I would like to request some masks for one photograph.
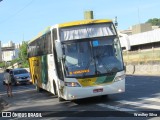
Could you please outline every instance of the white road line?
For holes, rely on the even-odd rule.
[[[30,91],[36,90],[34,89],[30,89],[28,90],[23,90],[21,91],[17,90],[13,90],[12,93],[16,94],[25,92]],[[0,92],[0,95],[4,95],[8,94],[6,92],[4,93],[1,94]]]
[[[128,111],[127,112],[133,111],[137,111],[136,110],[125,108],[120,107],[116,106],[107,105],[105,104],[95,104],[101,107],[107,108],[119,111],[126,111],[124,112]]]
[[[31,89],[31,87],[29,86],[16,86],[19,88],[25,89],[28,88],[26,89]]]
[[[160,98],[154,98],[142,97],[144,98],[140,98],[138,99],[149,101],[160,102]]]
[[[153,109],[160,110],[160,106],[156,105],[147,104],[136,102],[132,102],[123,100],[121,101],[116,101],[122,103],[123,104],[127,104],[136,106],[140,108],[140,107],[145,108]]]

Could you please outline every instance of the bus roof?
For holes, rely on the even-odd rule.
[[[82,25],[88,24],[99,23],[104,23],[111,22],[113,21],[108,19],[104,19],[96,20],[90,19],[88,20],[82,20],[78,21],[68,22],[60,24],[59,25],[60,28],[73,26]]]
[[[28,42],[29,43],[31,43],[32,42],[41,36],[42,36],[50,31],[50,26],[46,27],[45,29],[38,33],[39,34]]]
[[[68,22],[59,24],[57,25],[61,28],[73,26],[83,25],[87,24],[100,23],[105,23],[112,22],[112,20],[108,19],[101,19],[97,20],[91,19],[87,19],[89,20],[83,20]],[[32,42],[41,36],[42,36],[48,32],[49,32],[51,27],[49,26],[47,27],[43,30],[44,31],[39,32],[37,36],[30,40],[28,43],[31,43]]]

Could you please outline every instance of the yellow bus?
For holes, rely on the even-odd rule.
[[[72,100],[79,99],[96,96],[101,96],[111,94],[125,92],[125,73],[121,47],[116,29],[112,21],[105,19],[100,20],[85,20],[70,22],[59,24],[49,27],[35,38],[28,43],[28,54],[30,69],[31,76],[32,80],[36,87],[37,91],[44,89],[58,96],[59,101],[66,100]]]

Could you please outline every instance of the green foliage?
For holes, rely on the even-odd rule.
[[[19,57],[18,62],[21,63],[22,67],[29,67],[28,63],[27,54],[27,49],[28,43],[25,41],[24,40],[21,46],[20,45]]]
[[[0,68],[4,68],[5,66],[5,62],[0,62]]]
[[[11,65],[16,64],[14,63],[19,63],[21,61],[19,60],[21,59],[17,58],[11,61]]]
[[[24,68],[30,67],[29,66],[29,65],[27,57],[27,50],[28,42],[24,41],[23,42],[19,49],[19,53],[18,54],[19,58],[17,58],[11,61],[10,65],[12,65],[12,66],[16,63],[20,64],[19,65],[19,67]],[[0,67],[4,65],[5,67],[5,64],[3,64],[1,65],[0,63]]]
[[[27,47],[28,43],[24,41],[23,42],[21,46],[20,46],[19,59],[24,62],[27,61]]]
[[[154,19],[150,19],[145,23],[150,23],[154,26],[160,26],[160,18],[152,18]]]
[[[20,64],[19,65],[19,67],[24,68],[30,67],[29,66],[28,60],[27,57],[28,59],[27,54],[27,50],[28,42],[24,41],[23,42],[21,46],[20,47],[18,55],[20,57],[13,60],[9,62],[11,63],[8,63],[8,64],[4,62],[0,62],[0,66],[1,68],[5,68],[10,66],[14,67],[12,66],[16,63]]]
[[[29,66],[29,64],[27,60],[26,62],[22,64],[22,68],[28,68]]]

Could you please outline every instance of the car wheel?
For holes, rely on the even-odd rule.
[[[5,82],[3,80],[3,85],[5,85]]]
[[[12,83],[12,85],[17,86],[17,85],[16,81]]]

